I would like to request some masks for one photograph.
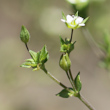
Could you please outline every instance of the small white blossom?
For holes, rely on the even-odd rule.
[[[65,19],[61,19],[62,22],[66,22],[65,23],[69,29],[70,28],[75,29],[81,27],[81,26],[85,26],[85,24],[83,22],[84,19],[81,17],[73,15],[72,16],[68,15],[67,15]]]
[[[88,2],[88,0],[67,0],[69,3],[74,4],[81,3]]]

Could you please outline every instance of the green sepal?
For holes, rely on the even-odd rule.
[[[66,17],[64,13],[62,11],[62,17],[65,21],[66,19]]]
[[[82,25],[84,23],[85,24],[89,18],[90,17],[85,18],[81,23]],[[82,27],[78,25],[77,28],[78,28]]]
[[[68,88],[73,92],[70,92],[66,89],[64,89],[60,92],[57,94],[55,95],[58,96],[59,96],[63,98],[68,98],[73,96],[74,94],[74,92],[72,88]]]
[[[60,50],[61,52],[70,54],[70,52],[74,49],[74,45],[76,41],[74,43],[69,41],[71,40],[69,39],[65,39],[65,42],[61,37],[60,35],[60,43],[61,45]]]
[[[78,16],[78,10],[75,14],[75,16]]]
[[[89,18],[88,16],[87,18],[85,18],[82,22],[82,23],[86,23]]]
[[[44,63],[48,60],[49,56],[48,52],[45,45],[41,50],[40,53],[40,63],[44,64]]]
[[[82,88],[82,84],[80,80],[80,71],[75,78],[75,86],[77,91],[80,92],[81,88]]]

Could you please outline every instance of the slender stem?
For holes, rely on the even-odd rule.
[[[71,35],[70,42],[72,41],[73,32],[73,28],[71,31]]]
[[[43,67],[42,70],[53,80],[62,87],[72,93],[74,92],[71,90],[62,83],[57,79],[50,73],[44,68],[46,67]]]
[[[91,110],[95,110],[95,108],[83,97],[80,93],[78,98]]]
[[[26,48],[28,51],[29,53],[29,49],[27,43],[25,43]]]
[[[72,74],[71,69],[69,69],[69,74],[71,79],[73,83],[74,88],[76,89],[74,81]]]
[[[91,106],[93,105],[90,105],[88,101],[79,93],[78,98],[91,110],[96,110]],[[73,85],[76,90],[76,88],[75,84],[72,74],[71,69],[69,69],[69,73],[71,78],[74,85]]]
[[[74,84],[68,72],[66,72],[68,78],[73,88],[74,91],[75,89]]]
[[[29,49],[27,43],[25,43],[26,48],[30,55],[32,57],[29,51]]]

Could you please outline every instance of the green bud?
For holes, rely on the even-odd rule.
[[[63,55],[62,53],[62,55],[60,59],[60,60],[59,64],[62,69],[66,71],[68,71],[70,69],[71,63],[71,62],[67,53]]]
[[[22,26],[21,29],[20,37],[21,41],[25,43],[25,44],[29,41],[30,37],[29,31],[24,27],[26,26]]]

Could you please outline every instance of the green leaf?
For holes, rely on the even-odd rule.
[[[22,64],[21,66],[20,64],[20,67],[31,68],[31,66]]]
[[[24,62],[21,66],[22,67],[28,68],[32,67],[33,68],[37,67],[37,64],[34,62],[30,62],[28,58],[28,61]]]
[[[76,77],[75,80],[75,85],[78,92],[81,90],[82,85],[80,79],[80,72],[79,72]]]
[[[73,89],[72,88],[68,88],[73,91],[73,92],[70,92],[66,90],[68,89],[64,89],[59,93],[55,95],[58,96],[59,96],[63,98],[68,98],[73,96],[74,94],[74,93]]]
[[[46,46],[45,46],[41,49],[40,54],[40,63],[44,63],[43,64],[48,60],[49,56],[48,52],[46,48]]]
[[[31,56],[35,63],[36,62],[38,65],[40,57],[40,52],[37,52],[37,53],[31,50],[29,50],[29,52]]]
[[[65,43],[63,39],[62,39],[60,35],[60,43],[63,44]]]
[[[26,59],[26,62],[34,62],[34,60],[32,59]]]
[[[65,21],[66,19],[66,17],[64,13],[62,11],[62,16]]]
[[[29,52],[33,60],[36,62],[37,58],[37,53],[31,50],[29,50]]]

